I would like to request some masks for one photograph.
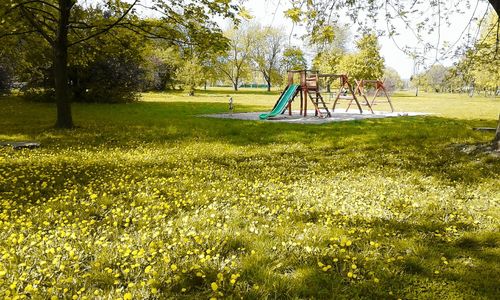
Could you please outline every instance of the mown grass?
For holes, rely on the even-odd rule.
[[[441,94],[420,92],[418,97],[415,97],[413,91],[400,91],[391,96],[396,112],[429,112],[442,117],[466,119],[496,119],[498,120],[500,97],[490,97],[478,96],[470,97],[465,94]],[[254,110],[265,111],[274,105],[276,98],[281,93],[277,89],[270,93],[264,91],[252,89],[244,89],[236,93],[230,89],[210,89],[209,87],[208,91],[198,91],[195,100],[181,92],[171,93],[148,93],[142,100],[149,102],[201,102],[218,103],[222,105],[227,109],[227,104],[230,96],[235,101],[236,111],[242,110],[243,111]],[[390,111],[390,106],[386,103],[381,103],[374,105],[374,110],[383,111]],[[325,101],[331,105],[332,100],[328,94],[323,93]],[[298,100],[293,103],[293,109],[299,110]],[[346,100],[340,102],[340,107],[346,108]],[[308,108],[312,109],[311,103]],[[379,99],[384,100],[381,96]],[[371,96],[367,97],[371,100]]]
[[[442,106],[428,106],[443,99],[429,94],[419,107],[411,97],[395,97],[395,106],[402,110],[437,112],[449,105],[446,116],[381,119],[319,125],[307,125],[200,118],[199,114],[227,111],[227,95],[232,95],[240,111],[269,109],[276,96],[263,93],[211,91],[193,98],[177,94],[152,94],[143,96],[149,101],[124,105],[73,105],[77,128],[72,130],[52,130],[55,114],[53,105],[26,103],[15,97],[0,99],[0,140],[37,140],[43,144],[40,149],[16,151],[6,147],[0,149],[0,298],[141,298],[271,298],[496,299],[500,293],[500,241],[499,226],[500,164],[498,158],[479,151],[461,151],[465,147],[488,142],[493,136],[489,133],[471,131],[472,127],[494,126],[500,105],[492,99],[482,98],[471,104],[467,98],[448,96]]]

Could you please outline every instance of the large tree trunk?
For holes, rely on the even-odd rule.
[[[69,128],[73,127],[71,108],[71,104],[69,100],[68,86],[67,63],[67,49],[62,49],[56,46],[56,49],[54,49],[55,85],[55,95],[57,107],[57,115],[56,128]]]
[[[497,126],[495,137],[493,143],[493,148],[496,150],[500,150],[500,113],[499,116],[499,120]]]
[[[59,0],[60,14],[57,36],[53,46],[54,63],[55,95],[57,107],[57,115],[56,128],[72,128],[73,126],[71,107],[71,103],[69,97],[68,74],[68,28],[70,12],[72,5],[71,0]]]

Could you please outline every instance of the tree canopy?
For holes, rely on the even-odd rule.
[[[9,0],[0,3],[0,37],[6,37],[22,35],[37,35],[51,48],[51,59],[54,71],[54,87],[57,106],[57,118],[56,127],[69,128],[73,126],[70,102],[70,89],[68,83],[68,62],[73,54],[70,49],[80,44],[89,42],[97,37],[111,32],[117,28],[123,28],[142,36],[155,39],[163,39],[175,44],[185,44],[195,47],[203,48],[214,43],[208,37],[214,35],[222,37],[219,29],[210,16],[217,15],[233,18],[238,7],[229,1],[209,0],[190,1],[178,0],[158,0],[148,1],[135,0],[130,3],[118,0],[101,2],[97,1],[95,5],[88,5],[86,1],[66,0]],[[152,19],[141,18],[139,8],[154,11],[160,17]],[[213,40],[224,41],[219,38]]]
[[[335,27],[341,21],[347,22],[364,34],[377,30],[388,35],[397,47],[406,54],[415,56],[420,60],[426,57],[430,59],[430,53],[434,54],[431,60],[435,63],[445,58],[456,57],[462,54],[462,50],[470,47],[475,38],[470,31],[475,31],[472,27],[479,21],[479,29],[484,22],[487,14],[481,15],[476,14],[478,6],[481,2],[489,2],[499,16],[500,5],[498,0],[455,0],[449,1],[441,0],[433,1],[379,0],[362,1],[344,0],[333,1],[319,0],[311,1],[307,0],[290,1],[292,8],[285,11],[285,15],[293,22],[305,25],[308,33],[316,45],[325,42],[331,42],[335,37]],[[452,42],[444,41],[442,27],[449,25],[453,18],[469,18],[468,24],[459,37],[464,37],[464,45],[460,44],[459,40]],[[398,35],[402,33],[401,30],[406,30],[408,34],[415,38],[422,49],[418,50],[410,45],[406,45],[398,40]],[[424,39],[432,36],[434,41],[429,41]]]
[[[270,91],[273,83],[281,79],[279,66],[282,56],[283,48],[285,44],[286,37],[281,28],[268,27],[260,28],[261,27],[254,29],[253,34],[255,34],[255,42],[252,48],[252,58],[255,68],[259,70],[267,84],[267,90]]]

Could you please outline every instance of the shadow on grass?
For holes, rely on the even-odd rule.
[[[450,241],[434,231],[434,227],[441,229],[442,234],[447,227],[454,226],[450,223],[444,223],[436,224],[436,219],[432,219],[435,224],[428,224],[430,219],[422,218],[418,223],[389,220],[378,220],[372,223],[374,230],[373,234],[384,234],[388,232],[397,232],[402,242],[396,245],[396,251],[409,253],[404,259],[396,264],[398,269],[397,276],[386,277],[386,289],[395,291],[401,296],[408,299],[419,298],[433,298],[468,297],[464,295],[473,295],[478,298],[495,299],[500,293],[500,287],[498,283],[500,279],[500,233],[495,231],[477,231],[473,228],[466,229],[458,238],[452,237]]]
[[[197,103],[183,102],[161,103],[136,103],[123,105],[95,104],[74,104],[75,119],[80,127],[72,130],[56,130],[50,128],[55,114],[53,106],[48,104],[36,104],[8,99],[4,104],[3,110],[4,114],[0,123],[3,137],[31,136],[33,140],[41,141],[44,148],[81,146],[104,147],[131,149],[141,146],[164,147],[170,144],[191,143],[225,143],[236,146],[273,147],[273,145],[298,145],[302,150],[294,150],[301,153],[287,153],[309,160],[321,161],[334,159],[340,155],[349,155],[354,151],[363,163],[353,161],[353,167],[376,165],[419,171],[426,175],[437,175],[450,181],[472,181],[493,175],[498,165],[498,160],[485,158],[479,154],[467,154],[449,146],[455,143],[485,142],[490,138],[483,133],[473,132],[470,128],[486,122],[477,120],[468,121],[435,117],[416,117],[376,119],[315,125],[293,124],[206,118],[196,116],[203,114],[218,113],[228,110],[225,103]]]
[[[246,277],[252,278],[257,282],[266,280],[275,282],[274,291],[277,298],[293,299],[297,298],[342,299],[467,299],[496,299],[500,293],[500,287],[498,283],[500,279],[500,233],[494,232],[468,230],[460,237],[450,241],[446,241],[430,232],[425,220],[420,223],[410,223],[391,220],[377,220],[368,224],[372,230],[373,239],[394,247],[389,253],[379,252],[387,258],[394,258],[402,253],[403,257],[383,266],[378,265],[375,276],[381,280],[376,284],[367,273],[365,280],[354,280],[346,277],[347,270],[342,267],[342,262],[334,263],[332,269],[326,272],[316,265],[318,258],[311,255],[307,261],[290,258],[285,264],[275,268],[272,258],[267,257],[257,258],[247,267]],[[370,269],[370,261],[358,260],[358,267]],[[384,240],[385,233],[398,233],[397,238],[392,237]],[[441,229],[451,224],[440,224]],[[384,264],[386,259],[380,259],[379,264]]]
[[[171,145],[209,143],[223,143],[239,147],[262,147],[274,154],[273,148],[297,146],[293,149],[280,154],[295,157],[301,157],[306,161],[331,164],[335,169],[335,161],[343,156],[351,158],[352,168],[380,166],[397,169],[416,170],[427,176],[436,176],[448,181],[474,181],[495,177],[500,171],[499,161],[480,154],[461,153],[453,144],[488,141],[489,135],[470,130],[479,123],[484,125],[485,121],[448,119],[436,117],[415,117],[376,119],[315,125],[293,124],[251,121],[205,118],[197,115],[224,112],[227,108],[225,104],[180,102],[164,103],[138,103],[123,105],[74,104],[75,118],[81,127],[71,130],[61,130],[49,129],[53,121],[54,109],[52,105],[19,102],[14,100],[6,101],[0,123],[3,137],[29,136],[38,141],[47,149],[66,147],[104,147],[130,149],[141,147],[167,147]],[[341,164],[339,168],[347,167]]]

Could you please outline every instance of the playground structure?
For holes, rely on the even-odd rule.
[[[356,88],[355,92],[360,96],[363,97],[366,102],[370,103],[370,107],[372,107],[378,103],[384,102],[389,103],[392,112],[394,112],[394,108],[391,100],[388,94],[384,84],[386,80],[367,80],[361,79],[363,80],[355,80],[356,84]],[[366,89],[366,86],[372,86],[375,88],[375,92],[371,101],[368,100]],[[381,94],[385,95],[386,100],[382,101],[376,100],[380,93]],[[349,104],[349,108],[351,104]]]
[[[348,100],[349,102],[346,111],[355,103],[361,115],[363,112],[362,105],[367,106],[372,114],[374,114],[372,107],[375,103],[380,92],[384,93],[391,107],[392,113],[394,110],[392,104],[384,85],[384,81],[378,80],[363,80],[357,81],[355,90],[349,81],[348,75],[344,74],[322,74],[317,71],[303,70],[292,70],[288,72],[288,85],[282,93],[270,113],[260,115],[260,119],[267,119],[283,114],[288,110],[288,114],[292,116],[292,103],[298,95],[300,98],[300,104],[299,115],[306,117],[308,112],[308,103],[311,102],[315,111],[315,116],[322,118],[330,117],[341,100]],[[327,92],[331,97],[327,100],[332,100],[331,85],[338,79],[338,91],[335,95],[332,107],[332,111],[330,111],[322,93]],[[375,95],[370,103],[367,97],[364,86],[374,84],[376,88]],[[358,96],[364,100],[360,103]],[[298,76],[298,80],[294,79]]]

